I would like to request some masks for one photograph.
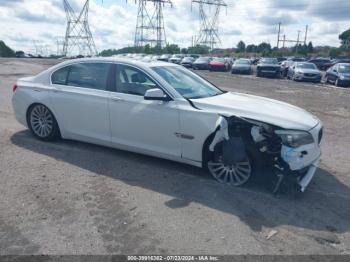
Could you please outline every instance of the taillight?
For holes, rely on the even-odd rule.
[[[15,83],[13,86],[13,92],[15,92],[17,88],[17,85]]]

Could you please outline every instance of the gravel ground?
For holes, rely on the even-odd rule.
[[[198,72],[224,89],[260,95],[285,101],[302,107],[318,116],[324,122],[325,128],[321,166],[314,180],[302,197],[295,199],[287,195],[277,198],[271,195],[264,184],[256,184],[241,188],[231,188],[217,183],[199,169],[185,165],[132,153],[73,141],[62,141],[47,143],[36,140],[25,128],[16,122],[11,106],[12,86],[17,78],[37,73],[59,61],[55,60],[11,59],[0,59],[0,254],[219,254],[350,254],[350,162],[349,155],[350,135],[350,89],[336,88],[322,84],[295,83],[287,80],[258,78],[251,76],[233,76],[229,73]]]

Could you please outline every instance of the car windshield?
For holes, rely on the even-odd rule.
[[[307,69],[317,69],[317,68],[314,64],[310,63],[297,63],[296,67],[298,68]]]
[[[160,76],[169,84],[180,94],[187,99],[191,99],[204,98],[222,94],[223,92],[205,80],[188,70],[180,67],[170,66],[163,66],[161,67],[152,67],[153,70]]]
[[[196,62],[208,62],[209,61],[209,57],[201,57],[197,59]]]
[[[237,64],[244,64],[249,65],[250,64],[249,60],[245,60],[243,59],[241,60],[242,59],[238,60],[234,63]]]
[[[350,64],[348,65],[340,65],[338,71],[341,73],[350,73]]]
[[[268,64],[278,64],[278,60],[274,58],[263,58],[262,60],[261,58],[261,63]]]
[[[193,58],[191,57],[186,57],[182,60],[184,61],[182,62],[193,61]]]
[[[160,58],[168,58],[170,56],[165,54],[160,56],[162,57]]]
[[[225,62],[225,59],[223,58],[213,58],[213,61],[220,62]]]

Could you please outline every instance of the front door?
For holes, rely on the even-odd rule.
[[[115,75],[116,92],[112,94],[109,101],[112,141],[115,144],[129,147],[133,150],[171,158],[181,156],[181,140],[175,135],[180,131],[179,118],[179,112],[175,101],[170,101],[169,102],[144,100],[144,94],[149,89],[159,87],[154,80],[141,70],[132,66],[124,65],[121,64],[116,66]]]

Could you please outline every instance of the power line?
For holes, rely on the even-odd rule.
[[[169,4],[172,8],[172,0],[135,0],[136,3],[138,1],[137,21],[135,33],[134,44],[137,47],[143,47],[148,44],[152,47],[155,47],[159,50],[166,45],[166,38],[163,13],[163,8],[165,4]]]
[[[222,0],[192,0],[192,4],[194,3],[199,4],[200,21],[201,20],[199,36],[194,41],[196,44],[208,46],[212,50],[217,44],[221,42],[218,32],[218,21],[221,7],[227,7],[227,4]],[[208,7],[214,8],[214,11],[212,17],[209,13]]]
[[[64,8],[66,15],[67,21],[67,25],[65,39],[63,47],[63,54],[64,56],[76,54],[81,55],[92,56],[97,55],[97,50],[90,29],[88,20],[89,6],[89,0],[86,0],[82,10],[78,17],[69,3],[68,0],[63,0]]]

